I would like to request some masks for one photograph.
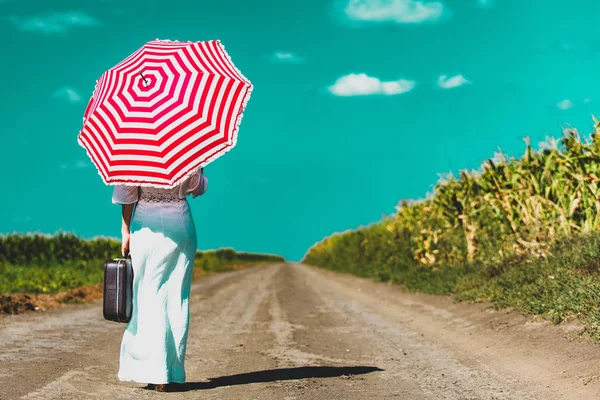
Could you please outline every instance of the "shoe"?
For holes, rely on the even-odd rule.
[[[179,390],[183,387],[183,383],[169,383],[167,384],[157,384],[155,388],[155,391],[162,392],[174,392],[181,391]]]
[[[156,386],[156,384],[148,383],[147,386],[144,387],[144,389],[153,390],[155,390]]]
[[[167,392],[168,386],[168,384],[158,384],[155,386],[155,390],[158,392]]]

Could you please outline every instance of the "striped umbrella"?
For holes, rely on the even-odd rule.
[[[219,40],[200,42],[176,42],[156,40],[147,43],[127,58],[103,74],[98,80],[93,94],[84,113],[84,124],[78,136],[78,143],[85,148],[103,180],[108,185],[121,184],[172,188],[198,167],[203,167],[235,146],[240,122],[252,90],[252,85],[233,64]]]

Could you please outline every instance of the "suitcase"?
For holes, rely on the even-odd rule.
[[[130,257],[126,259],[110,259],[105,262],[104,271],[103,317],[107,320],[123,323],[127,323],[131,319],[133,290],[133,270]]]

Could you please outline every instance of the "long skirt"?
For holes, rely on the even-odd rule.
[[[123,335],[120,352],[120,361],[118,375],[118,380],[158,384],[175,382],[182,383],[187,380],[184,365],[189,324],[189,299],[197,241],[196,229],[187,199],[174,203],[141,201],[137,203],[131,223],[130,253],[134,271],[132,315]]]

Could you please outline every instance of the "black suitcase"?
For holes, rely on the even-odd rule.
[[[130,321],[132,311],[133,277],[133,270],[130,257],[126,259],[110,259],[105,262],[104,273],[103,315],[106,320],[117,322],[126,323]]]

